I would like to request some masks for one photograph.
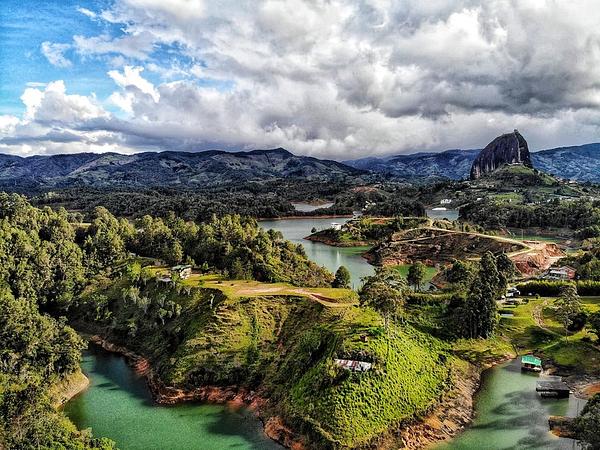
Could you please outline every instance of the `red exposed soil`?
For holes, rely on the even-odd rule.
[[[533,249],[529,252],[520,254],[512,258],[517,268],[523,275],[528,276],[535,275],[545,271],[557,261],[566,255],[555,243],[547,243],[536,241],[526,241],[524,242]]]
[[[387,265],[410,264],[420,261],[428,265],[434,265],[434,263],[448,263],[456,259],[473,259],[478,258],[487,251],[494,253],[511,253],[527,250],[527,246],[517,241],[474,233],[459,232],[434,228],[417,228],[394,234],[390,240],[382,243],[368,252],[364,256],[372,263]]]

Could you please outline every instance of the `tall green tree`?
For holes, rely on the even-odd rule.
[[[446,277],[449,282],[454,285],[457,290],[464,291],[468,288],[472,281],[475,275],[476,271],[471,263],[459,260],[455,260],[450,268],[446,272]]]
[[[112,268],[116,262],[123,260],[126,256],[126,248],[122,233],[122,223],[117,220],[105,207],[96,207],[92,223],[86,232],[83,248],[86,255],[86,264],[88,268],[92,273]]]
[[[588,322],[590,326],[593,333],[596,334],[597,337],[600,341],[600,311],[591,314],[588,318]]]
[[[517,274],[518,272],[514,263],[505,253],[501,253],[501,254],[497,256],[496,261],[499,277],[499,286],[502,291],[506,290],[509,284]]]
[[[473,338],[481,337],[487,338],[493,335],[496,326],[498,322],[496,301],[501,296],[500,285],[500,279],[494,255],[490,252],[486,252],[481,259],[477,275],[470,287],[464,309],[466,322],[466,336]]]
[[[351,277],[350,273],[346,267],[342,265],[337,269],[332,286],[338,288],[350,288]]]
[[[424,280],[426,271],[426,266],[422,262],[418,261],[409,267],[407,278],[408,284],[413,286],[415,290],[421,291],[421,286]]]
[[[554,302],[557,317],[565,329],[565,339],[567,335],[569,327],[573,322],[574,317],[582,311],[581,301],[574,283],[569,283],[561,288],[559,296]]]
[[[600,449],[600,394],[596,394],[588,401],[582,410],[580,415],[576,418],[575,423],[578,438],[580,439],[584,448],[591,450]]]
[[[387,331],[391,318],[396,315],[399,310],[404,303],[405,297],[406,284],[405,280],[396,270],[386,267],[377,267],[375,274],[364,279],[365,283],[359,292],[360,305],[371,307],[381,313],[384,319],[384,324]]]

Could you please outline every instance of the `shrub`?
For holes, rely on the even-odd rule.
[[[526,283],[522,283],[517,286],[517,289],[525,296],[530,295],[549,296],[553,297],[559,295],[561,287],[569,284],[572,282],[565,281],[535,280]],[[600,295],[600,282],[596,281],[586,280],[584,281],[577,281],[576,284],[578,294],[584,296],[596,296]]]

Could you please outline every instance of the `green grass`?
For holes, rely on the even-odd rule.
[[[358,341],[356,332],[345,335],[336,352],[337,356],[346,357],[359,352],[375,362],[373,369],[366,373],[349,373],[333,365],[329,357],[307,371],[292,388],[288,408],[303,416],[309,423],[318,424],[319,433],[328,441],[344,446],[352,447],[365,444],[375,436],[388,430],[390,426],[425,413],[450,386],[451,365],[446,355],[446,347],[440,342],[405,325],[394,329],[392,334],[378,333],[374,336],[363,330],[370,337],[366,343]],[[357,323],[365,323],[361,318]]]
[[[302,288],[294,286],[288,283],[265,283],[252,280],[228,280],[216,275],[193,275],[183,282],[185,286],[210,288],[219,290],[231,299],[244,298],[278,296],[284,296],[307,297],[311,298],[315,296],[324,301],[330,301],[336,303],[356,303],[357,299],[356,293],[349,289],[331,288]]]
[[[191,288],[203,287],[206,288],[216,289],[224,293],[228,298],[246,298],[270,296],[283,296],[310,297],[317,296],[324,301],[329,301],[339,303],[356,303],[357,299],[356,293],[350,289],[330,288],[316,288],[300,287],[294,286],[288,283],[266,283],[253,280],[229,280],[219,275],[211,274],[200,274],[194,273],[189,278],[180,281],[182,285]],[[153,274],[165,272],[163,273],[168,273],[168,268],[152,267]]]
[[[539,299],[530,299],[528,304],[520,305],[513,309],[514,317],[502,318],[500,324],[500,333],[509,338],[519,354],[534,353],[552,359],[556,364],[579,372],[594,373],[600,372],[600,352],[597,347],[581,339],[586,338],[595,339],[588,329],[584,329],[565,338],[564,329],[556,319],[552,306],[553,298],[541,298]],[[600,297],[582,297],[582,303],[585,310],[591,312],[600,310]],[[543,322],[543,328],[539,326],[534,319],[535,310],[540,311]]]
[[[224,280],[215,276],[195,275],[178,286],[151,281],[139,285],[139,297],[157,299],[164,305],[173,300],[182,306],[181,314],[167,319],[164,324],[157,323],[155,313],[159,306],[153,302],[144,313],[123,296],[129,282],[124,278],[117,280],[100,279],[84,293],[89,300],[100,294],[109,299],[111,313],[100,326],[112,330],[111,338],[149,357],[162,380],[169,385],[190,388],[206,385],[235,386],[267,392],[277,412],[298,429],[307,430],[313,441],[327,448],[341,446],[354,447],[363,445],[400,422],[423,416],[449,388],[454,358],[449,354],[447,344],[406,324],[391,327],[390,334],[384,330],[382,317],[375,311],[355,306],[355,294],[345,289],[306,289],[304,294],[297,293],[299,288],[283,283],[270,284],[239,280]],[[334,358],[360,359],[373,362],[373,369],[366,373],[353,373],[335,366]],[[133,337],[126,335],[132,320],[136,322],[137,334]],[[329,301],[315,300],[314,295],[326,297]],[[89,311],[89,302],[83,309]]]
[[[498,335],[489,339],[462,339],[455,341],[452,345],[454,353],[459,357],[474,364],[489,364],[503,358],[516,356],[515,349],[508,338],[502,335]]]
[[[439,271],[435,267],[425,266],[425,270],[424,283],[429,283],[438,272]],[[411,264],[403,264],[392,267],[396,270],[404,277],[407,277]]]

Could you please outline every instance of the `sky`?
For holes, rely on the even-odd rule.
[[[600,10],[596,0],[356,0],[352,1],[244,0],[2,0],[0,7],[0,153],[23,155],[114,151],[124,153],[169,150],[196,151],[211,149],[239,150],[283,147],[295,153],[338,160],[460,148],[482,148],[497,135],[519,129],[534,150],[600,141]]]

